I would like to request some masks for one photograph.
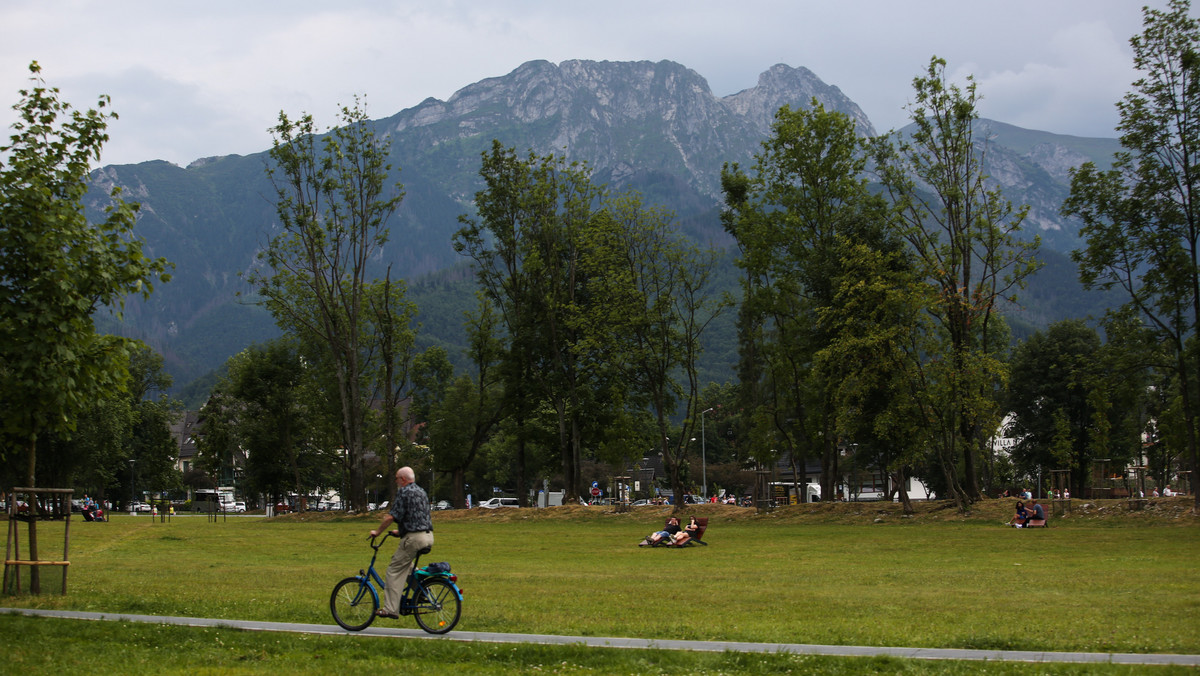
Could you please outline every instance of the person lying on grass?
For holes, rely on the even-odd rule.
[[[696,517],[692,516],[687,526],[680,528],[678,519],[674,517],[670,518],[664,530],[653,533],[644,539],[638,546],[653,546],[661,543],[670,546],[683,546],[692,539],[695,533],[699,532],[699,526]]]
[[[647,536],[638,546],[653,546],[658,544],[665,539],[669,539],[673,543],[676,535],[681,532],[680,521],[675,517],[671,517],[663,530],[657,531]]]

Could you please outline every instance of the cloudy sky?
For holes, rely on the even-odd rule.
[[[806,67],[857,102],[880,131],[903,126],[913,77],[922,73],[932,54],[945,58],[956,77],[974,74],[982,94],[981,115],[1025,127],[1081,136],[1115,136],[1115,105],[1134,79],[1128,38],[1141,31],[1141,6],[1165,7],[1168,0],[841,0],[837,1],[687,0],[574,2],[567,0],[384,1],[326,0],[168,2],[161,0],[5,0],[0,5],[0,122],[7,136],[19,90],[29,85],[28,63],[38,60],[44,78],[78,108],[94,107],[98,94],[109,94],[121,119],[112,125],[102,161],[117,164],[163,159],[182,165],[205,156],[263,151],[271,143],[267,131],[280,111],[312,113],[323,126],[332,123],[337,106],[365,93],[371,117],[385,117],[431,97],[445,100],[461,87],[485,78],[504,75],[528,60],[674,60],[705,77],[715,95],[726,96],[755,85],[758,75],[776,63]]]

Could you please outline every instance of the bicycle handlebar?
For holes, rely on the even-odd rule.
[[[367,535],[370,539],[370,546],[374,549],[378,549],[388,537],[399,537],[399,530],[388,530],[379,535]],[[376,542],[376,538],[380,538],[378,544]]]

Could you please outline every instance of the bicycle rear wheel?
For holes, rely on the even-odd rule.
[[[370,625],[375,618],[375,613],[378,609],[378,600],[369,585],[359,577],[350,577],[336,583],[330,598],[330,610],[337,624],[348,631],[361,631]]]
[[[414,602],[413,613],[419,626],[428,633],[443,634],[452,630],[459,620],[461,613],[461,600],[449,581],[433,578],[420,583],[424,591],[414,589]]]

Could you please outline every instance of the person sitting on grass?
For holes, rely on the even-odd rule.
[[[1025,509],[1027,517],[1027,522],[1033,520],[1044,521],[1045,517],[1044,510],[1042,506],[1038,504],[1036,499],[1033,499]]]
[[[673,542],[675,535],[681,532],[679,521],[676,517],[671,517],[668,521],[664,529],[651,534],[644,539],[638,546],[653,546],[658,544],[665,539],[669,539]]]
[[[1026,522],[1028,518],[1023,501],[1017,501],[1015,507],[1015,511],[1014,515],[1010,521],[1010,524],[1018,528],[1023,526]]]

